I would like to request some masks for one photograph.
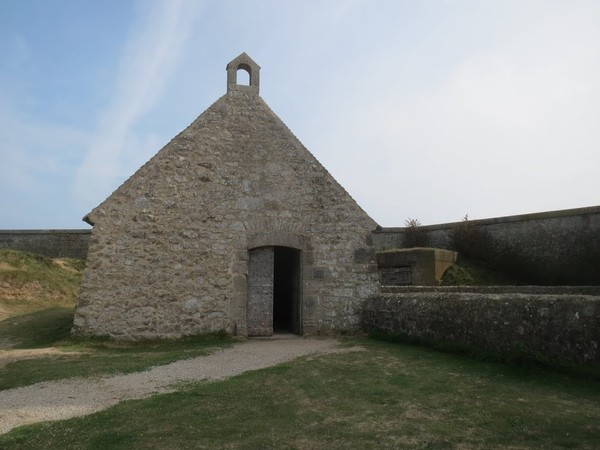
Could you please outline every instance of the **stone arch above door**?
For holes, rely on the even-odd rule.
[[[248,255],[251,250],[263,247],[287,247],[301,251],[301,272],[302,282],[300,303],[302,311],[301,316],[301,324],[302,334],[311,334],[315,328],[314,323],[313,310],[314,300],[311,287],[314,261],[313,249],[310,238],[303,234],[280,230],[261,231],[252,233],[247,236],[244,250],[238,251],[233,264],[234,269],[234,286],[235,296],[232,306],[232,317],[235,322],[235,331],[237,335],[244,336],[248,335],[246,319],[246,310],[248,290],[247,284],[248,266]]]
[[[282,231],[276,230],[278,231],[257,232],[250,235],[247,240],[246,247],[248,250],[259,247],[270,246],[277,246],[294,248],[302,251],[303,252],[312,252],[312,248],[309,238],[300,234],[299,234]]]

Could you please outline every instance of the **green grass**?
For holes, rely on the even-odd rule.
[[[176,340],[121,343],[101,338],[72,338],[69,334],[73,319],[73,308],[52,308],[42,311],[10,318],[0,322],[0,341],[17,342],[16,349],[55,347],[65,352],[62,354],[15,361],[0,367],[0,390],[28,385],[37,382],[65,378],[140,371],[152,366],[166,364],[174,361],[207,354],[217,348],[230,345],[231,339],[223,334],[194,336]]]
[[[62,354],[16,361],[0,368],[0,390],[29,385],[37,382],[67,378],[137,372],[153,366],[168,364],[175,361],[208,354],[217,349],[231,344],[230,339],[222,335],[197,336],[178,340],[130,343],[117,343],[110,341],[93,340],[83,341],[66,341],[57,347],[66,351]]]
[[[470,260],[459,255],[458,260],[455,264],[447,269],[442,278],[442,286],[480,286],[503,285],[520,285],[522,283],[510,277],[505,274],[492,269],[483,263],[474,260]]]
[[[578,364],[555,360],[543,355],[532,355],[517,351],[509,352],[493,352],[488,350],[478,349],[468,345],[443,340],[423,339],[401,334],[394,334],[379,332],[371,332],[368,336],[373,339],[379,340],[394,344],[413,345],[426,347],[436,351],[467,357],[484,362],[488,362],[504,364],[524,370],[535,371],[548,371],[567,374],[572,376],[593,379],[600,383],[600,364],[596,362],[584,364]]]
[[[12,317],[0,322],[0,342],[11,342],[13,348],[39,348],[46,347],[68,338],[73,321],[74,308],[56,307]]]
[[[366,345],[368,351],[301,359],[268,369],[247,373],[222,382],[191,384],[178,393],[158,395],[144,400],[127,401],[105,411],[81,418],[22,427],[0,437],[0,448],[123,449],[181,449],[204,448],[248,449],[271,448],[293,449],[452,448],[572,448],[595,449],[600,441],[600,386],[584,379],[544,370],[525,369],[494,363],[489,363],[414,346],[362,339],[351,342]]]

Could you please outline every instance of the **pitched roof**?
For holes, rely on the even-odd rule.
[[[332,207],[352,208],[371,224],[376,225],[341,186],[293,134],[258,94],[260,67],[243,52],[227,65],[228,79],[228,91],[137,171],[103,202],[82,219],[93,225],[103,216],[103,211],[112,205],[137,202],[140,196],[153,197],[159,191],[161,196],[193,191],[199,205],[207,205],[217,198],[230,199],[235,197],[240,208],[246,208],[244,201],[255,206],[279,204],[278,208],[301,214],[296,204],[318,201]],[[250,74],[250,86],[239,85],[231,73],[246,69]],[[197,214],[204,214],[199,208]],[[165,183],[171,187],[165,189]]]

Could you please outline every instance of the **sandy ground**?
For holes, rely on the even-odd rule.
[[[216,352],[210,355],[176,362],[167,365],[154,367],[142,372],[98,378],[75,378],[39,383],[24,387],[0,391],[0,434],[22,425],[51,420],[61,420],[93,413],[105,409],[118,403],[123,400],[144,398],[154,394],[175,391],[177,383],[205,380],[221,380],[251,370],[261,369],[291,360],[301,356],[344,352],[363,350],[359,347],[343,348],[335,339],[311,339],[293,338],[291,339],[253,339]]]

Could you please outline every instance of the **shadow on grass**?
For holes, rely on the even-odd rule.
[[[524,372],[538,372],[551,371],[570,375],[596,381],[600,381],[600,364],[579,365],[573,364],[568,364],[543,358],[536,358],[526,354],[520,353],[504,354],[485,351],[454,343],[440,341],[420,339],[403,335],[377,332],[368,334],[370,338],[375,340],[392,343],[428,348],[434,351],[464,356],[479,361],[505,364],[516,370]]]
[[[12,348],[22,349],[27,348],[38,348],[47,347],[69,338],[69,334],[73,323],[74,308],[58,307],[11,317],[0,322],[0,341],[9,343]]]

